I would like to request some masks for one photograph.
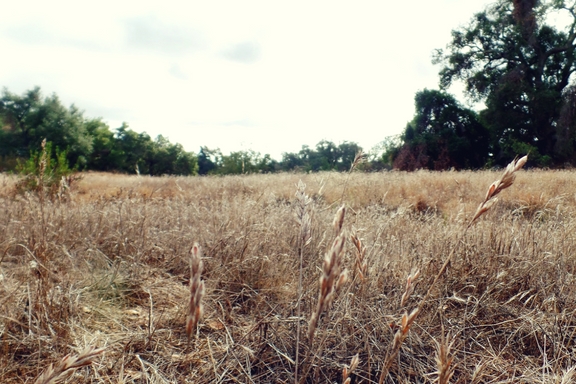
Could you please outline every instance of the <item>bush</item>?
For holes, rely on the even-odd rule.
[[[52,198],[66,194],[69,190],[70,186],[81,178],[77,173],[76,168],[70,168],[67,159],[68,151],[57,148],[52,152],[52,144],[44,139],[41,145],[41,151],[35,151],[31,152],[30,158],[23,163],[19,162],[17,166],[17,172],[24,177],[17,183],[16,188],[17,193],[34,192]]]

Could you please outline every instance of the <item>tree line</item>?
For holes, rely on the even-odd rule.
[[[298,153],[284,153],[281,161],[273,160],[270,155],[248,150],[223,154],[220,150],[201,147],[199,153],[186,152],[180,144],[171,144],[167,138],[160,135],[153,139],[147,133],[138,133],[130,129],[126,123],[113,130],[99,118],[86,118],[76,106],[65,107],[55,94],[43,98],[40,88],[36,87],[19,95],[4,89],[0,101],[0,171],[15,169],[18,161],[22,162],[38,150],[44,138],[49,142],[53,157],[65,156],[69,165],[79,170],[88,170],[156,175],[174,175],[267,173],[283,171],[296,171],[347,170],[357,152],[363,150],[358,144],[347,142],[339,144],[323,140],[313,148],[304,145]],[[364,167],[378,168],[383,167],[379,158],[374,159]]]
[[[80,110],[73,105],[66,109],[55,94],[43,98],[40,89],[37,87],[19,96],[4,89],[0,101],[0,170],[14,170],[17,161],[28,158],[33,151],[38,151],[44,138],[50,143],[54,156],[57,151],[62,151],[70,165],[80,170],[114,171],[128,173],[140,173],[152,175],[171,174],[192,175],[197,173],[198,169],[197,157],[194,153],[186,152],[180,144],[173,144],[161,135],[153,139],[147,133],[138,133],[132,130],[125,124],[113,131],[100,118],[85,118]]]

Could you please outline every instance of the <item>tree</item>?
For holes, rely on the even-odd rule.
[[[202,146],[198,155],[198,164],[199,168],[198,173],[201,175],[206,175],[214,171],[218,166],[217,161],[221,158],[221,154],[220,149],[212,150],[205,146]]]
[[[271,159],[270,155],[266,154],[263,156],[258,152],[252,150],[231,152],[229,155],[222,155],[218,149],[219,157],[216,161],[218,165],[212,173],[224,175],[227,174],[240,174],[257,173],[259,172],[266,173],[275,171],[277,165],[275,161]]]
[[[456,79],[465,82],[467,95],[474,101],[486,101],[486,109],[481,114],[481,119],[490,131],[495,160],[499,164],[506,164],[520,150],[530,150],[532,159],[538,159],[541,164],[552,161],[557,163],[565,160],[562,155],[555,152],[558,138],[564,136],[558,123],[563,100],[562,94],[576,68],[576,22],[575,1],[568,5],[565,0],[499,0],[482,12],[475,15],[468,26],[452,31],[452,40],[445,51],[437,50],[434,61],[443,65],[440,74],[441,89],[447,89]],[[561,31],[547,22],[554,13],[563,13],[569,16],[570,22]]]
[[[280,168],[285,171],[300,170],[304,169],[305,163],[301,156],[297,153],[283,153],[281,162],[279,164]]]
[[[118,170],[120,167],[120,160],[121,156],[116,145],[114,134],[110,129],[109,126],[100,119],[93,119],[85,121],[87,133],[92,137],[93,142],[92,151],[88,159],[87,168],[89,169],[101,171],[107,171]]]
[[[337,157],[336,170],[341,171],[348,171],[353,163],[357,153],[363,150],[357,143],[345,141],[338,145],[337,150]]]
[[[159,134],[152,144],[150,153],[147,155],[148,168],[150,175],[163,175],[167,174],[174,175],[195,175],[198,171],[198,164],[196,156],[194,154],[186,152],[181,144],[171,144],[167,138]]]
[[[415,97],[416,114],[413,120],[409,122],[401,138],[402,144],[394,154],[394,167],[405,170],[413,170],[419,168],[442,170],[453,167],[458,169],[467,168],[478,168],[484,165],[488,159],[489,147],[489,137],[488,132],[479,121],[476,113],[469,109],[462,107],[452,95],[436,90],[424,90],[417,93]]]
[[[122,172],[131,173],[139,173],[148,174],[150,170],[150,165],[148,160],[152,150],[152,141],[149,135],[145,133],[138,133],[130,129],[127,123],[123,123],[121,127],[117,128],[114,137],[114,149],[117,154],[117,169]]]
[[[573,85],[566,88],[563,94],[563,102],[558,123],[559,135],[556,147],[556,151],[568,164],[576,164],[576,85]]]
[[[4,127],[3,138],[11,145],[10,153],[17,156],[24,156],[32,148],[38,148],[44,139],[53,143],[54,149],[59,148],[67,151],[68,161],[72,164],[76,164],[84,167],[92,150],[92,139],[86,129],[83,113],[73,105],[66,109],[55,94],[42,99],[40,88],[36,87],[20,96],[12,93],[4,88],[0,102],[0,113]],[[2,151],[8,151],[4,145]]]

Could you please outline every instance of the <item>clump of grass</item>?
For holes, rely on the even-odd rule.
[[[379,380],[379,384],[383,383],[393,362],[396,358],[405,339],[412,325],[422,311],[436,284],[445,271],[451,260],[455,252],[456,247],[453,247],[439,271],[418,306],[408,315],[406,312],[402,317],[401,324],[395,335],[391,346],[384,361],[383,368]],[[501,178],[491,184],[484,200],[479,206],[475,214],[468,225],[461,234],[458,243],[463,237],[474,222],[483,214],[489,210],[496,200],[495,196],[505,189],[512,185],[516,177],[515,173],[524,166],[527,161],[527,155],[520,159],[516,159],[509,164]],[[407,286],[401,302],[404,303],[409,295],[408,292],[413,290],[412,284],[413,276],[409,276]]]
[[[51,365],[39,376],[35,382],[35,384],[55,384],[63,381],[76,370],[78,369],[92,364],[94,359],[99,355],[104,352],[103,348],[88,347],[79,354],[74,356],[68,355],[61,359],[59,363],[55,366]]]

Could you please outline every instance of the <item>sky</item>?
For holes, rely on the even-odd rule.
[[[242,150],[253,150],[280,160],[283,152],[298,152],[304,144],[314,148],[320,140],[356,142],[368,151],[389,136],[400,134],[414,115],[414,95],[419,89],[438,89],[439,66],[431,64],[432,52],[449,44],[451,30],[466,25],[475,13],[483,10],[492,0],[340,1],[171,1],[32,1],[20,0],[4,4],[0,17],[0,86],[18,95],[38,85],[45,96],[55,93],[66,107],[72,104],[83,110],[86,118],[102,118],[113,130],[126,121],[131,129],[155,137],[161,134],[174,143],[181,143],[187,151],[198,152],[201,146],[221,149],[224,154]],[[465,102],[457,86],[449,91]]]

